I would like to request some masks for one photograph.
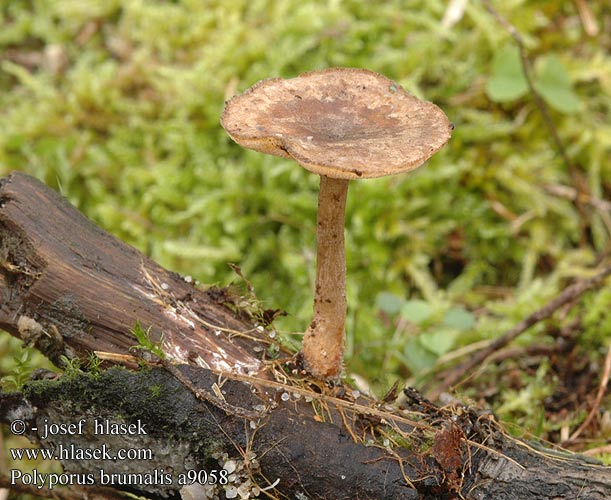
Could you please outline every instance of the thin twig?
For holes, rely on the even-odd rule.
[[[607,276],[611,275],[611,264],[590,278],[578,281],[569,286],[543,307],[533,313],[490,343],[487,347],[476,353],[472,354],[468,360],[448,371],[441,383],[429,393],[434,399],[445,389],[456,384],[466,373],[485,361],[495,352],[504,347],[529,328],[539,322],[549,317],[561,307],[575,300],[585,292],[600,285]]]
[[[531,93],[547,127],[554,141],[556,148],[567,168],[572,171],[572,165],[567,153],[552,119],[547,105],[535,87],[533,77],[533,67],[527,53],[524,41],[519,31],[503,16],[492,6],[489,0],[482,0],[484,5],[487,9],[495,18],[509,33],[515,41],[518,47],[524,75],[528,88]]]
[[[611,445],[605,445],[598,447],[589,449],[584,451],[580,451],[581,456],[582,455],[589,456],[594,456],[611,453]]]
[[[244,375],[236,373],[227,373],[214,369],[210,369],[211,372],[226,376],[231,379],[250,383],[254,385],[259,385],[264,387],[285,389],[288,392],[300,394],[302,397],[334,405],[359,414],[380,418],[390,422],[401,423],[411,427],[422,429],[430,429],[431,426],[415,420],[409,419],[398,414],[346,400],[333,396],[312,391],[306,388],[297,386],[290,386],[286,384],[254,376]],[[406,414],[408,410],[398,410]]]
[[[597,22],[590,8],[585,0],[574,0],[575,5],[576,4],[583,27],[588,36],[593,37],[598,35],[599,31],[599,27]]]
[[[570,159],[556,127],[551,117],[548,106],[535,87],[533,76],[533,65],[529,58],[523,38],[517,28],[493,7],[489,0],[482,0],[483,4],[491,14],[508,32],[517,44],[521,61],[523,73],[529,90],[548,130],[553,140],[554,145],[564,164],[575,186],[579,192],[587,191],[587,187],[583,181],[581,176]],[[577,197],[574,201],[574,205],[580,216],[580,224],[581,240],[584,241],[586,237],[586,229],[587,225],[584,220],[586,213],[581,198]]]
[[[605,393],[608,383],[611,370],[611,341],[610,343],[605,360],[603,373],[595,400],[587,417],[577,430],[570,436],[569,441],[575,440],[587,427],[596,415],[600,407],[601,401]]]
[[[589,194],[580,192],[576,189],[569,186],[554,184],[548,184],[543,187],[546,192],[555,196],[566,198],[576,203],[578,201],[589,205],[598,211],[600,218],[606,227],[609,234],[611,234],[611,202],[607,200],[591,196]]]
[[[581,197],[582,201],[601,211],[607,212],[611,212],[611,202],[607,200],[591,196],[585,193],[581,193],[572,187],[559,184],[547,184],[543,186],[545,191],[553,195],[566,198],[572,201],[574,201]]]
[[[157,361],[200,400],[222,409],[225,413],[250,420],[263,418],[267,415],[267,411],[255,411],[233,405],[204,389],[195,385],[190,379],[183,374],[177,366],[164,359],[158,359]]]

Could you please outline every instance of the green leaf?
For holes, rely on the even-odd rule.
[[[424,323],[427,319],[431,317],[433,310],[432,306],[427,302],[420,300],[410,300],[405,302],[401,308],[401,316],[411,322],[417,325]]]
[[[470,330],[475,324],[475,316],[463,307],[454,307],[445,312],[442,325],[462,331]]]
[[[419,337],[420,343],[428,350],[438,356],[440,356],[451,350],[454,345],[456,340],[460,334],[459,330],[455,328],[442,328],[444,327],[422,333]]]
[[[387,292],[380,292],[376,297],[375,303],[377,308],[386,313],[390,315],[396,314],[400,311],[403,304],[404,304],[404,300],[400,297],[394,294]]]
[[[578,111],[581,105],[579,98],[574,92],[570,76],[560,59],[554,55],[543,56],[537,61],[536,74],[536,78],[534,85],[536,89],[549,105],[558,111],[569,114]]]
[[[509,46],[496,53],[492,63],[492,73],[486,84],[486,92],[490,99],[496,102],[508,102],[519,98],[526,94],[528,90],[528,86],[523,73],[519,52],[517,48],[513,46]]]
[[[413,374],[418,374],[431,368],[435,363],[438,357],[430,351],[423,345],[420,342],[418,338],[412,338],[405,345],[403,353],[399,354],[398,356],[407,366]]]

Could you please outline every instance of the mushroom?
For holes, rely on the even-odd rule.
[[[231,138],[240,145],[263,153],[294,159],[305,169],[320,175],[317,222],[317,266],[313,318],[303,338],[302,351],[305,368],[314,376],[323,379],[336,379],[341,374],[345,336],[346,298],[345,288],[346,272],[344,241],[345,206],[349,181],[353,179],[381,177],[415,169],[428,159],[448,141],[453,127],[443,112],[434,104],[420,100],[406,92],[400,85],[381,75],[368,70],[351,68],[330,68],[325,70],[308,72],[291,79],[273,78],[260,81],[240,95],[235,96],[227,102],[220,122]]]

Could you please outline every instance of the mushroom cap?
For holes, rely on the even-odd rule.
[[[414,97],[392,80],[370,70],[351,68],[330,68],[325,70],[308,72],[291,79],[273,78],[260,81],[244,92],[228,100],[220,122],[233,141],[247,148],[277,156],[293,158],[305,168],[315,173],[335,178],[351,179],[381,177],[411,170],[421,165],[448,141],[453,127],[442,110],[433,104]]]

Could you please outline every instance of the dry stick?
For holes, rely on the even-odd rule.
[[[611,370],[611,342],[610,342],[607,354],[605,360],[603,373],[595,401],[586,419],[574,433],[569,437],[569,442],[575,440],[590,423],[598,411],[600,406],[601,401],[607,387]]]
[[[533,313],[492,342],[485,348],[474,354],[466,361],[450,370],[439,385],[431,391],[431,397],[435,398],[446,388],[454,385],[462,378],[464,374],[483,362],[496,351],[504,347],[533,325],[549,317],[562,306],[576,299],[588,290],[597,287],[607,276],[611,275],[611,264],[591,278],[578,281],[569,286],[546,305]]]
[[[590,8],[585,0],[575,0],[574,3],[575,3],[579,13],[583,27],[588,36],[595,37],[599,32],[599,27],[593,14]]]

